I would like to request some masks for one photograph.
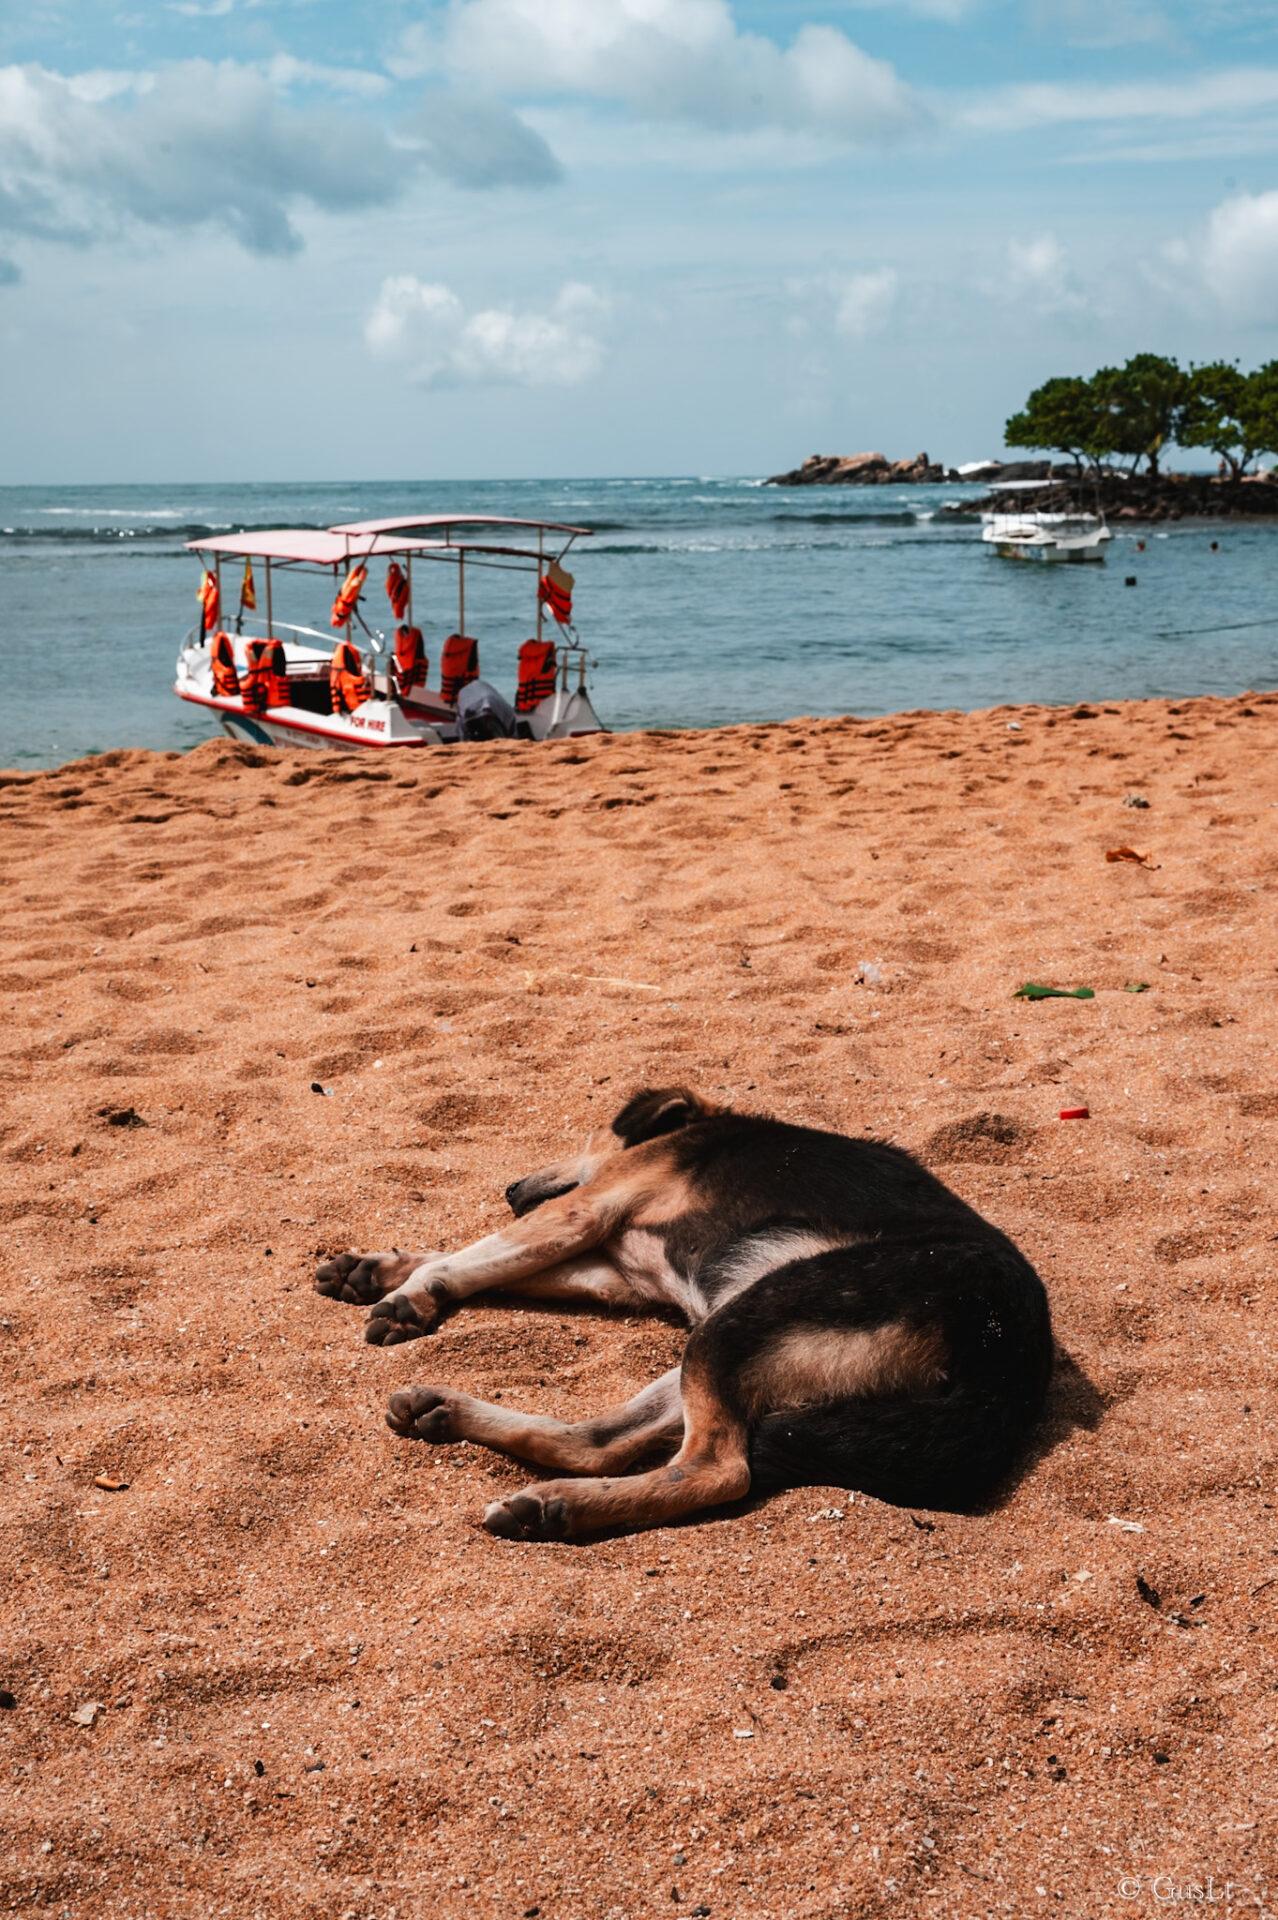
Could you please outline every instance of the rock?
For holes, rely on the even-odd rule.
[[[92,1727],[98,1714],[102,1708],[102,1703],[97,1701],[87,1701],[72,1711],[70,1717],[73,1723],[88,1728]]]
[[[765,483],[769,485],[846,485],[935,483],[946,479],[945,468],[930,462],[926,451],[911,458],[890,461],[878,451],[866,451],[847,456],[813,454],[807,457],[798,469],[771,477]]]

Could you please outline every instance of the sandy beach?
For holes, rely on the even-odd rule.
[[[1278,693],[1223,700],[928,714],[378,756],[274,755],[212,741],[187,755],[116,751],[48,773],[0,775],[6,1268],[0,1282],[1,1904],[8,1913],[367,1920],[489,1915],[542,1920],[1155,1913],[1195,1885],[1223,1912],[1271,1904],[1278,1552],[1274,1433]],[[674,1528],[582,1545],[509,1545],[478,1530],[485,1503],[537,1474],[469,1445],[436,1449],[392,1439],[381,1416],[393,1388],[431,1379],[573,1419],[634,1392],[681,1353],[677,1323],[481,1300],[425,1340],[383,1351],[361,1344],[363,1314],[312,1291],[316,1258],[340,1249],[465,1243],[503,1217],[502,1188],[608,1119],[635,1086],[676,1082],[801,1122],[891,1138],[915,1151],[1021,1244],[1049,1286],[1060,1352],[1049,1416],[1032,1459],[986,1513],[914,1513],[809,1487]],[[1092,999],[1015,1000],[1024,980],[1095,989]]]

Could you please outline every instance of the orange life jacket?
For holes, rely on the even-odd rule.
[[[356,564],[350,570],[335,600],[331,615],[331,626],[337,628],[348,625],[367,578],[367,568],[361,564]]]
[[[529,639],[521,645],[518,655],[518,679],[515,706],[516,712],[527,714],[555,691],[557,658],[555,643]]]
[[[425,652],[422,633],[417,627],[400,624],[395,631],[394,659],[397,685],[401,697],[408,695],[415,688],[425,688],[429,663]]]
[[[454,706],[463,687],[478,678],[478,642],[473,638],[454,633],[445,640],[441,660],[441,697],[445,704]]]
[[[343,639],[336,647],[330,668],[331,707],[334,714],[349,713],[364,702],[365,696],[361,654],[351,641]]]
[[[385,585],[396,621],[403,623],[409,604],[409,588],[405,574],[396,561],[392,561],[388,568]]]
[[[574,577],[552,559],[538,585],[538,600],[548,608],[557,623],[569,626],[572,618],[572,595],[574,584]]]
[[[220,612],[220,594],[216,574],[207,570],[203,573],[200,587],[197,594],[203,609],[202,619],[203,629],[206,634],[211,633],[217,628]]]
[[[247,670],[244,682],[244,704],[247,709],[260,713],[271,707],[288,706],[290,699],[283,644],[276,638],[261,637],[249,640],[245,648]]]
[[[214,636],[210,649],[214,692],[218,697],[225,698],[237,697],[241,690],[235,663],[234,647],[230,637],[225,631],[220,631]]]

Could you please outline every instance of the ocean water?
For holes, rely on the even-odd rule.
[[[967,486],[779,490],[752,480],[694,478],[533,482],[38,488],[0,488],[0,766],[39,767],[123,744],[184,749],[217,732],[216,723],[172,694],[173,664],[182,636],[195,620],[199,562],[182,543],[206,531],[312,525],[413,512],[486,512],[583,524],[596,531],[572,553],[577,627],[597,662],[591,690],[602,720],[614,729],[696,726],[816,715],[1244,691],[1278,686],[1278,526],[1188,524],[1118,533],[1105,566],[1028,566],[1001,561],[981,545],[979,522],[943,520],[937,509],[980,492]],[[467,570],[467,629],[479,638],[483,677],[512,692],[516,647],[534,628],[532,577]],[[451,570],[439,567],[414,603],[437,679],[440,642],[456,623]],[[332,585],[317,576],[277,579],[275,614],[326,629]],[[376,575],[373,619],[390,626]]]

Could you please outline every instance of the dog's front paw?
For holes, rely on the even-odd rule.
[[[372,1305],[401,1285],[420,1262],[422,1257],[397,1252],[363,1255],[355,1253],[338,1254],[318,1267],[315,1278],[316,1290],[326,1296],[354,1304]]]
[[[483,1525],[487,1531],[501,1538],[526,1541],[556,1541],[566,1539],[571,1528],[567,1502],[559,1497],[544,1497],[530,1489],[490,1505],[484,1514]]]
[[[390,1346],[423,1336],[431,1330],[437,1316],[437,1307],[429,1295],[421,1294],[410,1296],[398,1292],[381,1299],[374,1307],[365,1325],[364,1338],[366,1342],[381,1346]]]
[[[453,1396],[445,1389],[423,1386],[398,1391],[390,1397],[386,1415],[387,1424],[396,1434],[438,1444],[462,1437],[454,1430],[453,1413]]]

